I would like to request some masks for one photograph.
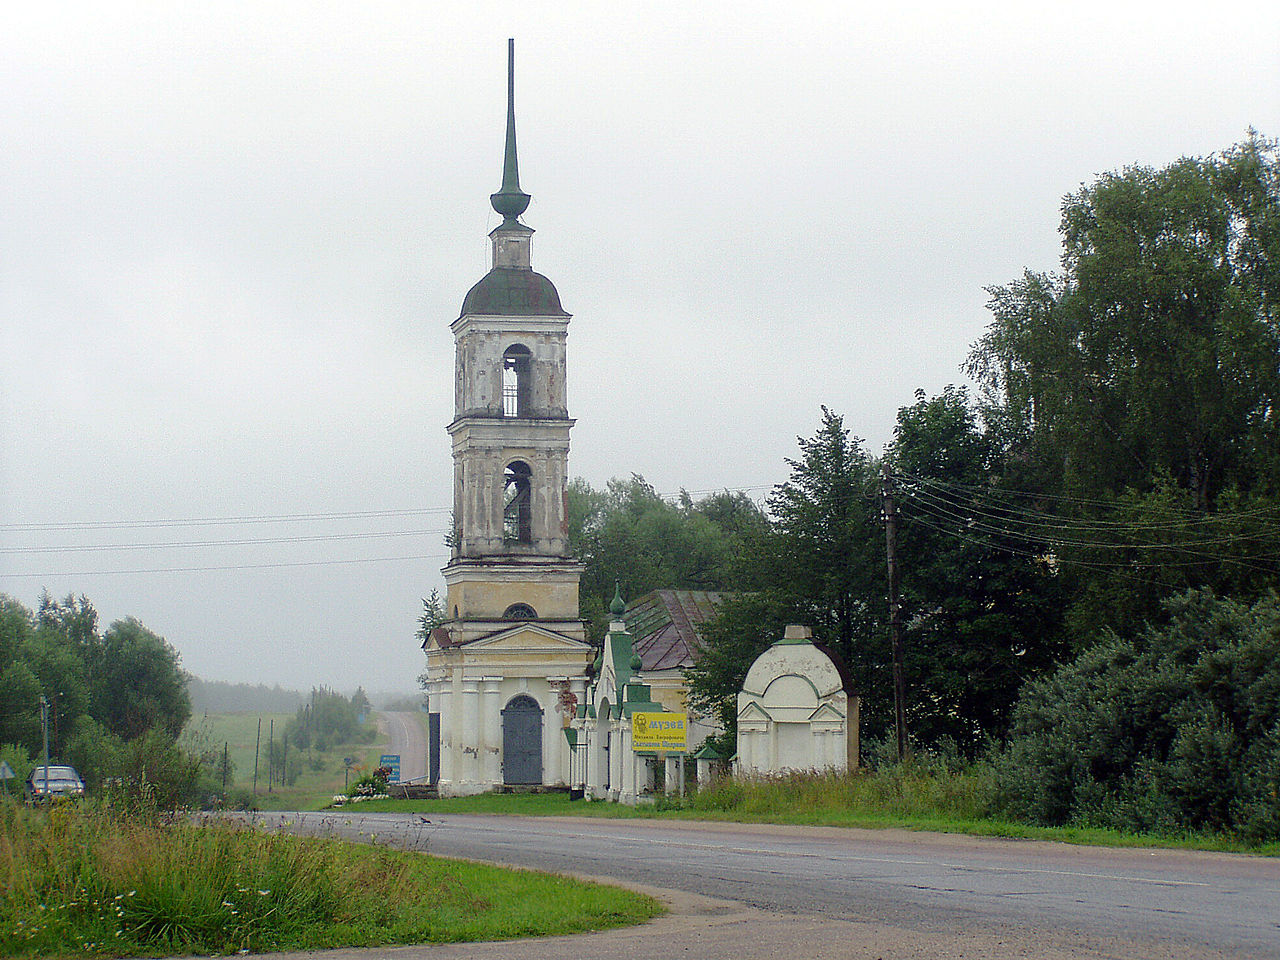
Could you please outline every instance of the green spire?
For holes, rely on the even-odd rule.
[[[626,607],[620,593],[620,580],[615,581],[615,595],[610,605],[610,612],[616,618],[620,618],[625,612]]]
[[[495,211],[504,217],[504,225],[515,222],[528,206],[531,198],[521,191],[518,178],[518,170],[514,105],[514,39],[509,39],[508,56],[508,99],[507,122],[503,178],[501,190],[491,196],[491,203]]]

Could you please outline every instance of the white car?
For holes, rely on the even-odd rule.
[[[29,800],[82,796],[85,791],[84,781],[73,767],[66,765],[53,765],[45,766],[41,764],[34,768],[25,783],[26,794]]]

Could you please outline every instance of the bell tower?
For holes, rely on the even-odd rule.
[[[544,629],[581,642],[585,637],[577,603],[581,567],[568,553],[566,508],[569,437],[573,423],[566,406],[566,344],[569,319],[553,283],[531,268],[532,229],[519,221],[531,200],[519,185],[514,108],[514,41],[509,43],[507,123],[502,187],[489,200],[504,221],[491,232],[492,268],[466,295],[459,317],[451,325],[456,344],[454,421],[449,425],[454,466],[451,559],[442,571],[447,587],[448,634],[451,644],[464,644],[510,627],[513,621],[533,621]]]

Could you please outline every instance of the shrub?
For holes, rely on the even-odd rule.
[[[997,801],[1005,813],[1051,825],[1070,823],[1169,833],[1197,830],[1238,834],[1254,841],[1280,836],[1280,600],[1272,596],[1249,606],[1202,591],[1193,591],[1167,602],[1170,624],[1159,628],[1149,626],[1133,639],[1111,636],[1050,676],[1027,685],[1019,699],[1008,745],[996,755]]]
[[[382,766],[377,768],[369,774],[355,781],[348,792],[351,797],[365,797],[386,794],[391,771],[389,767]]]

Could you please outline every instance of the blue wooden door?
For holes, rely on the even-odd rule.
[[[526,695],[520,695],[513,699],[502,712],[503,744],[503,780],[505,784],[518,785],[539,784],[543,783],[542,758],[542,710],[534,699]]]

